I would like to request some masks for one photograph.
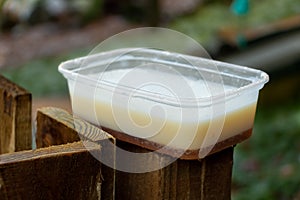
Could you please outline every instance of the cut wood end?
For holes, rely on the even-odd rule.
[[[61,123],[70,128],[75,130],[80,135],[81,139],[87,139],[93,141],[97,141],[105,139],[108,139],[114,142],[115,138],[111,135],[105,131],[98,127],[78,117],[74,116],[65,110],[60,108],[52,107],[42,107],[37,110],[37,114],[38,118],[41,115],[45,115]],[[87,128],[88,126],[88,130],[87,132]]]

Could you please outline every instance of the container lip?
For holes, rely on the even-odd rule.
[[[118,49],[99,53],[91,55],[81,57],[66,61],[61,63],[58,67],[59,72],[69,81],[69,79],[78,81],[91,86],[95,86],[100,87],[95,84],[100,82],[95,79],[82,74],[78,73],[82,66],[82,62],[86,59],[94,59],[100,57],[111,57],[111,55],[118,54],[125,52],[137,50],[150,54],[154,53],[157,54],[161,54],[167,56],[182,56],[188,59],[196,61],[208,62],[215,65],[219,66],[223,66],[231,69],[237,71],[241,71],[245,73],[251,73],[257,75],[255,81],[252,78],[250,83],[241,87],[229,90],[224,93],[221,93],[213,96],[193,98],[189,97],[181,98],[181,106],[188,107],[198,107],[205,106],[209,105],[213,103],[219,103],[225,100],[233,98],[236,96],[249,91],[260,90],[269,80],[268,74],[260,70],[247,67],[239,65],[231,64],[220,61],[213,60],[205,58],[171,52],[152,49],[144,48],[121,48],[123,49]],[[161,103],[165,103],[169,105],[173,105],[178,106],[178,103],[176,102],[174,97],[158,93],[156,93],[144,90],[140,90],[137,97],[154,101]],[[114,83],[103,80],[100,80],[101,88],[109,90],[114,90],[118,86],[118,91],[122,94],[128,94],[133,90],[137,89],[124,86],[121,86]],[[115,58],[107,59],[102,63],[106,63],[110,61]],[[223,73],[229,75],[231,74]]]

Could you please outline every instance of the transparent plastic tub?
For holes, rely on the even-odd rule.
[[[96,125],[100,126],[118,139],[132,143],[153,150],[163,149],[163,153],[177,156],[179,151],[182,159],[199,159],[199,152],[205,149],[211,153],[215,152],[236,144],[248,138],[251,134],[259,91],[268,80],[268,75],[262,71],[245,67],[198,57],[151,49],[137,48],[126,48],[90,55],[61,63],[59,70],[67,80],[71,97],[73,113],[78,116]]]

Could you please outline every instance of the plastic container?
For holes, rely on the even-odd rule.
[[[199,150],[208,149],[212,152],[218,151],[242,141],[251,135],[259,91],[268,80],[268,75],[262,71],[217,61],[180,54],[157,50],[140,48],[126,48],[100,53],[64,62],[59,66],[59,70],[67,80],[71,97],[73,113],[86,120],[101,127],[119,139],[129,142],[154,150],[164,148],[163,152],[173,155],[174,152],[183,151],[182,158],[191,159],[198,158]]]

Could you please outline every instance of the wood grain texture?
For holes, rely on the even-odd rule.
[[[102,152],[98,158],[96,154],[97,159],[102,161],[105,160],[105,164],[109,163],[114,167],[115,157],[115,142],[114,138],[105,132],[100,129],[81,119],[75,117],[66,111],[62,109],[51,107],[45,107],[38,110],[37,115],[37,130],[36,135],[37,147],[40,148],[56,145],[65,144],[78,141],[80,140],[85,141],[92,141],[102,146]],[[102,180],[101,185],[101,199],[114,199],[115,169],[102,164],[101,169],[102,173],[101,176]]]
[[[95,126],[79,118],[73,116],[73,115],[62,109],[53,107],[45,107],[37,110],[37,130],[36,134],[37,146],[39,148],[54,145],[64,144],[81,140],[98,141],[102,141],[106,139],[113,140],[113,137],[107,133]]]
[[[217,153],[208,156],[201,160],[177,160],[168,166],[158,170],[146,173],[127,173],[119,171],[116,172],[116,199],[128,200],[139,199],[151,200],[152,199],[160,200],[167,199],[204,200],[211,200],[216,199],[224,200],[231,198],[231,176],[233,161],[233,146]],[[149,152],[148,150],[125,142],[117,141],[118,146],[123,149],[134,152],[145,153]],[[166,155],[157,154],[149,159],[148,162],[144,162],[144,165],[149,165],[158,163],[172,158]],[[140,163],[132,161],[131,165],[134,167],[135,164],[139,165]]]
[[[233,160],[233,146],[226,149],[206,157],[201,160],[177,160],[168,166],[158,170],[146,173],[130,173],[119,171],[115,171],[108,167],[102,166],[102,172],[103,178],[101,195],[102,199],[112,199],[113,197],[108,195],[113,191],[115,194],[115,199],[146,199],[155,199],[159,200],[168,199],[186,199],[190,200],[197,199],[203,200],[218,199],[230,199],[231,191],[231,176]],[[67,141],[75,135],[85,135],[85,138],[91,138],[96,139],[95,134],[99,129],[94,130],[95,127],[80,119],[74,118],[66,112],[55,108],[43,108],[38,114],[38,140],[44,140],[42,136],[52,134],[45,138],[52,138],[40,143],[43,145],[51,145]],[[173,158],[169,156],[161,154],[153,154],[153,156],[143,160],[129,161],[122,159],[120,164],[119,159],[121,155],[116,149],[116,165],[122,165],[124,164],[139,168],[145,166],[154,165],[158,165]],[[150,152],[150,150],[125,142],[117,140],[117,146],[125,150],[137,153],[145,153]],[[113,150],[103,144],[102,153],[106,155],[111,155]],[[46,131],[48,126],[52,127],[51,131]],[[85,134],[83,130],[90,132],[90,134]],[[74,128],[76,123],[79,128]],[[39,131],[44,131],[46,133],[39,133]],[[68,129],[59,128],[63,126]],[[51,123],[47,123],[51,119]],[[90,128],[85,128],[87,126]]]
[[[18,152],[0,155],[0,199],[3,200],[26,199],[30,200],[35,199],[44,200],[71,199],[100,199],[101,177],[100,168],[100,162],[93,157],[85,146],[89,146],[90,151],[100,154],[101,150],[100,145],[95,145],[95,143],[86,143],[78,142],[71,144],[56,146],[34,150]]]
[[[21,87],[18,86],[0,75],[0,154],[13,152],[18,151],[31,149],[32,140],[32,136],[31,131],[32,131],[31,116],[31,106],[32,99],[31,94]]]

